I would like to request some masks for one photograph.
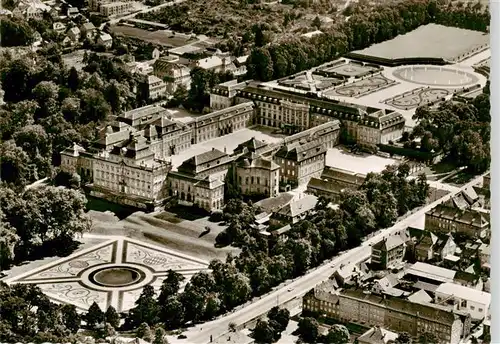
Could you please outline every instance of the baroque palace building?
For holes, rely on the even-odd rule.
[[[290,134],[296,133],[336,119],[342,123],[342,134],[344,141],[356,143],[365,146],[375,146],[379,144],[385,144],[402,136],[405,125],[405,119],[401,114],[393,110],[372,108],[319,97],[315,94],[311,93],[306,94],[278,89],[256,82],[250,81],[239,83],[233,80],[216,86],[212,91],[210,98],[210,108],[219,109],[243,102],[253,101],[255,105],[253,123],[266,126],[280,128],[284,132]]]
[[[132,110],[115,117],[99,134],[99,139],[87,150],[77,145],[68,148],[61,152],[61,169],[77,172],[87,184],[91,195],[115,202],[145,209],[153,209],[161,204],[166,197],[173,192],[167,181],[167,174],[172,171],[168,157],[178,154],[190,148],[194,144],[225,135],[244,128],[251,122],[253,111],[253,102],[246,102],[199,117],[186,124],[172,119],[167,109],[154,105],[147,106]],[[220,191],[217,187],[218,182],[204,173],[197,173],[197,187],[201,189],[202,185],[216,193]],[[208,199],[202,199],[207,209],[219,209],[222,205],[212,202],[209,208]],[[196,190],[188,194],[186,185],[185,200],[196,195]],[[183,195],[181,187],[179,197]]]

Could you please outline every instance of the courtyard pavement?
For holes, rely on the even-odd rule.
[[[198,144],[192,145],[189,149],[171,157],[170,157],[172,164],[174,170],[186,160],[192,157],[209,151],[214,148],[224,152],[225,151],[230,155],[238,145],[254,137],[259,140],[269,143],[276,143],[281,141],[281,139],[274,137],[253,129],[245,128],[243,129],[221,137],[203,142]]]
[[[336,147],[328,150],[326,158],[326,166],[334,167],[351,171],[356,173],[367,174],[370,172],[378,173],[385,169],[386,165],[399,164],[399,161],[395,159],[381,157],[376,155],[357,155],[349,153],[338,147]]]

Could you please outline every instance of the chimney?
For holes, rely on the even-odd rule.
[[[212,147],[212,151],[215,151],[215,147]]]
[[[228,147],[224,146],[224,153],[228,154],[227,153],[227,148]]]

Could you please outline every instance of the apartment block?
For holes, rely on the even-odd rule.
[[[434,333],[441,343],[458,343],[469,334],[471,320],[468,314],[431,305],[426,305],[395,297],[377,295],[361,289],[344,289],[336,291],[331,290],[327,292],[316,291],[318,287],[303,297],[303,310],[325,315],[342,322],[353,323],[365,326],[379,326],[398,333],[405,332],[416,338],[422,334],[428,332]]]
[[[371,248],[371,259],[372,263],[380,269],[388,269],[393,268],[399,266],[402,262],[405,255],[406,245],[399,235],[391,235],[375,244]]]
[[[474,210],[466,209],[461,209],[440,204],[426,213],[425,216],[425,227],[426,229],[440,233],[460,233],[472,238],[483,238],[489,236],[490,226],[488,214]]]

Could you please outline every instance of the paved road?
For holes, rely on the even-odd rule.
[[[325,264],[313,270],[309,273],[278,289],[254,301],[247,306],[213,321],[198,325],[190,329],[184,333],[188,338],[184,340],[180,340],[175,337],[168,338],[171,343],[181,343],[204,344],[209,343],[211,334],[214,339],[226,332],[230,323],[241,325],[267,312],[274,306],[298,297],[302,297],[306,292],[313,288],[318,284],[330,277],[333,272],[342,264],[346,265],[366,260],[371,254],[370,245],[379,241],[384,237],[392,234],[411,225],[421,216],[440,203],[447,200],[459,191],[476,184],[480,182],[483,176],[479,176],[456,191],[441,198],[402,220],[392,227],[381,231],[373,237],[367,240],[359,247],[353,249]]]

